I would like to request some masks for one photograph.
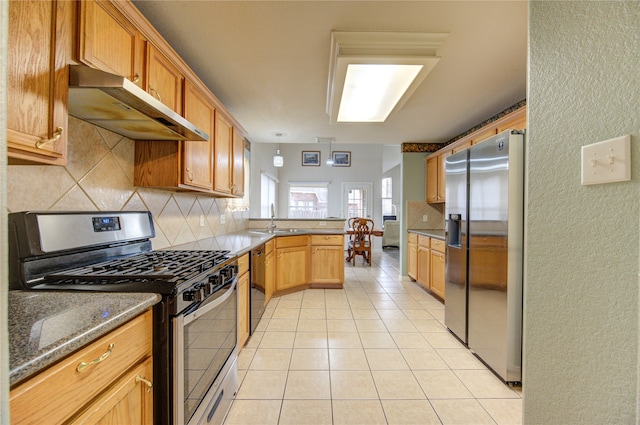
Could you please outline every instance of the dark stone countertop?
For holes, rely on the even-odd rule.
[[[79,349],[111,331],[147,310],[161,299],[159,295],[147,293],[116,293],[45,291],[9,291],[8,298],[9,340],[9,368],[10,386],[24,380],[69,354]]]
[[[444,229],[408,229],[408,232],[430,237],[442,240],[445,240],[445,233]]]

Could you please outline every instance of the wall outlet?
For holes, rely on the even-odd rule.
[[[325,221],[321,221],[317,224],[320,226],[326,226],[326,222]]]
[[[204,215],[201,214],[199,217],[199,223],[200,227],[204,227],[205,223],[205,219]]]
[[[422,217],[422,221],[425,222],[429,221],[428,220],[428,215],[426,214],[425,213]]]
[[[220,224],[224,224],[226,223],[226,219],[225,215],[220,215],[220,216],[219,220]]]

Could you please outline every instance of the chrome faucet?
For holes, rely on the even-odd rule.
[[[276,227],[276,225],[274,222],[275,214],[274,205],[272,202],[271,207],[271,213],[270,226],[269,230],[272,234],[273,233]]]

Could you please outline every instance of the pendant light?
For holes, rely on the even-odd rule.
[[[276,167],[283,167],[284,163],[284,159],[282,155],[280,154],[280,150],[278,149],[277,148],[276,153],[273,157],[273,166]]]
[[[277,148],[276,153],[273,157],[273,166],[276,167],[283,167],[284,165],[284,158],[281,154],[279,149],[278,150]],[[279,132],[277,132],[273,134],[278,138],[282,137],[283,133]],[[279,143],[278,144],[278,148],[279,148]]]

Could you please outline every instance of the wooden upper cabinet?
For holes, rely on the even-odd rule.
[[[166,56],[151,44],[147,42],[147,53],[146,82],[147,84],[146,91],[178,114],[182,114],[184,76],[167,58]]]
[[[35,163],[65,165],[68,128],[67,108],[68,102],[68,73],[67,60],[71,55],[72,43],[73,3],[66,1],[10,1],[8,5],[9,13],[8,25],[7,92],[7,150],[10,163]]]
[[[451,151],[445,151],[438,156],[438,169],[437,192],[437,196],[438,202],[445,202],[446,194],[446,165],[445,161],[447,157],[451,154]]]
[[[127,19],[108,2],[87,0],[78,2],[78,41],[77,60],[91,67],[122,76],[130,80],[139,86],[144,88],[144,81],[145,39],[131,22]]]
[[[221,193],[227,193],[231,194],[231,161],[233,133],[233,127],[226,118],[216,111],[215,118],[214,156],[214,190]]]
[[[233,159],[232,182],[232,194],[239,197],[244,196],[244,145],[245,141],[243,135],[234,126],[233,131],[233,144],[232,155]]]
[[[438,155],[433,154],[426,158],[426,199],[428,203],[438,203],[438,167],[439,159]]]
[[[183,159],[182,184],[189,186],[211,190],[213,189],[213,152],[212,150],[213,142],[211,139],[207,142],[197,141],[183,141]],[[185,82],[184,105],[184,117],[212,137],[214,133],[214,129],[215,109],[206,96],[188,80]]]

